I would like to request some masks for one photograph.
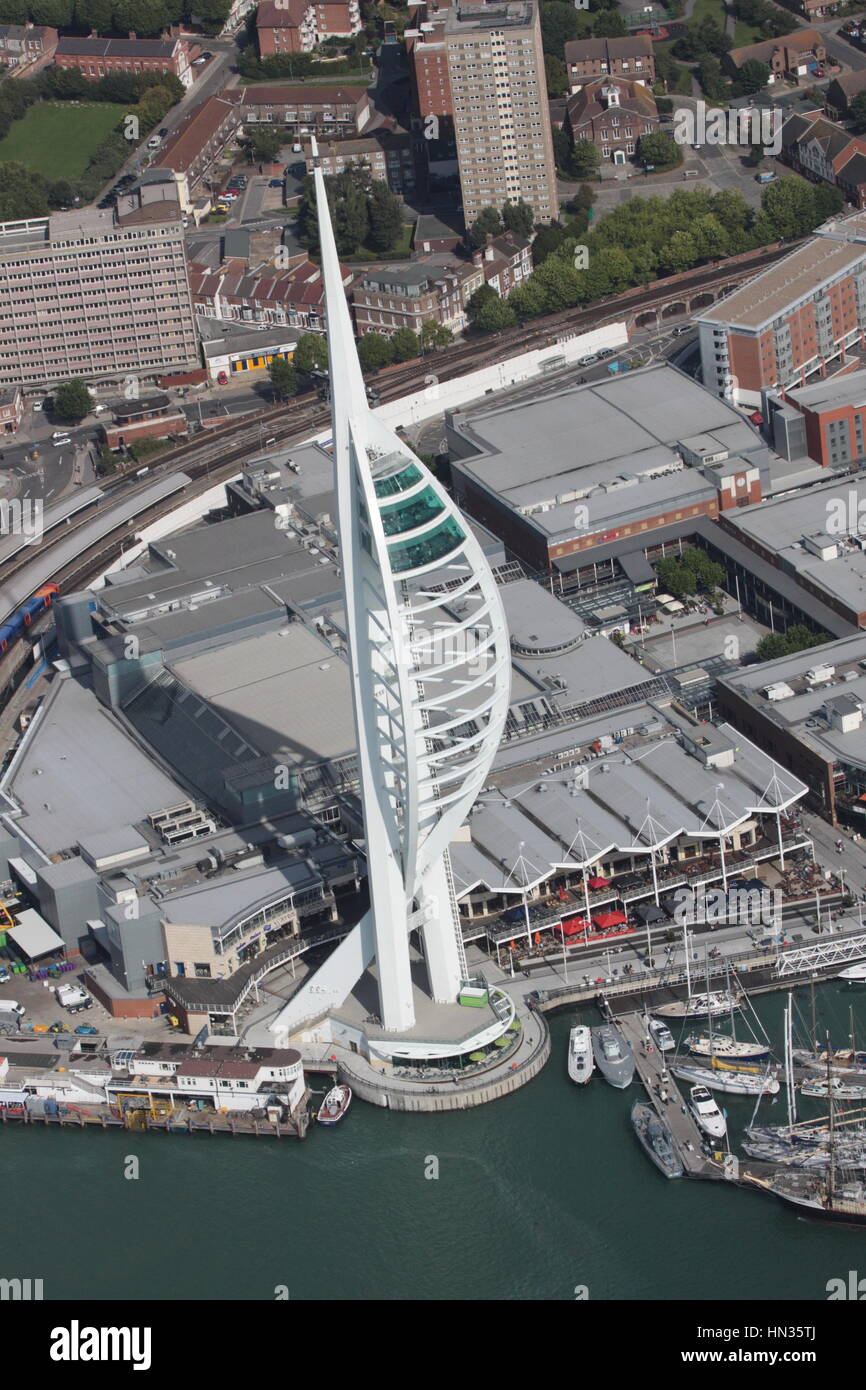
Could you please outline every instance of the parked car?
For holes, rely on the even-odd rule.
[[[278,178],[269,180],[268,187],[273,188],[282,188],[283,184],[283,180]]]
[[[5,983],[9,981],[11,977],[8,971],[4,968],[0,968],[0,984]]]
[[[599,362],[599,356],[596,354],[591,354],[581,359],[579,365],[584,366],[589,366]]]
[[[168,134],[168,128],[162,127],[157,133],[160,138],[165,138]]]
[[[157,148],[161,143],[161,137],[158,135],[153,135],[147,142],[147,148],[152,150]]]
[[[80,1025],[74,1028],[74,1033],[80,1035],[95,1036],[99,1032],[96,1028],[89,1025]]]
[[[54,438],[52,442],[54,447],[62,447],[71,446],[72,441],[70,436],[66,435],[58,438]]]
[[[67,1027],[63,1022],[54,1022],[49,1027],[48,1031],[51,1033],[61,1033],[69,1031]]]
[[[219,371],[217,378],[218,384],[222,385],[226,385],[228,382],[228,376],[225,371]]]

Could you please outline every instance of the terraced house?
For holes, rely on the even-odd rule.
[[[651,85],[655,79],[655,62],[651,39],[647,36],[629,36],[624,38],[600,38],[571,41],[565,45],[565,58],[571,94],[575,93],[588,82],[601,77],[620,77]]]
[[[789,117],[783,128],[781,158],[797,172],[813,180],[825,181],[839,188],[846,200],[859,208],[866,208],[866,139],[855,137],[817,112]]]

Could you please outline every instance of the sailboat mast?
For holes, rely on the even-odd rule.
[[[829,1208],[833,1209],[836,1183],[835,1117],[835,1098],[832,1092],[831,1083],[831,1063],[829,1031],[826,1036],[827,1064],[827,1090],[829,1106],[829,1129],[830,1161],[829,1182],[827,1196],[827,1204]]]

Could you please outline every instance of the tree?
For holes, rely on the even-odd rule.
[[[866,90],[858,94],[849,105],[847,114],[853,123],[853,133],[859,135],[866,132]]]
[[[560,226],[543,226],[536,235],[532,243],[532,254],[533,264],[536,268],[543,263],[545,259],[557,249],[565,238],[567,232]]]
[[[472,294],[466,304],[466,316],[470,323],[476,323],[478,315],[484,305],[498,298],[497,294],[490,285],[484,284]]]
[[[682,162],[681,150],[672,136],[665,132],[660,131],[639,137],[637,151],[637,159],[644,168],[651,166],[657,169],[671,168]]]
[[[517,321],[515,311],[495,294],[493,300],[485,303],[481,308],[476,317],[476,325],[482,332],[496,332],[513,327]]]
[[[285,136],[278,130],[258,125],[252,128],[245,142],[250,162],[260,163],[271,162],[276,158],[285,142]]]
[[[133,30],[139,37],[157,36],[168,25],[168,16],[162,0],[117,0],[114,17],[114,27],[123,34]],[[194,8],[199,12],[198,3]]]
[[[112,26],[113,14],[115,6],[115,0],[76,0],[74,11],[75,22],[77,26],[89,31],[93,29],[100,33],[108,33]]]
[[[769,65],[756,59],[749,59],[739,67],[737,84],[744,94],[752,94],[758,92],[766,86],[769,79],[771,70]]]
[[[0,220],[16,220],[47,215],[49,211],[46,180],[40,175],[28,169],[22,164],[15,162],[0,163]]]
[[[296,345],[292,359],[292,364],[297,371],[307,373],[315,369],[322,369],[327,367],[328,361],[327,343],[325,338],[318,334],[308,333],[301,336]]]
[[[374,372],[390,364],[393,360],[393,352],[390,338],[374,333],[367,333],[360,338],[357,346],[359,358],[363,372]]]
[[[430,320],[423,324],[420,334],[420,345],[422,353],[428,353],[448,347],[451,342],[452,334],[451,329],[444,324]]]
[[[470,227],[469,234],[472,244],[477,247],[484,247],[488,235],[497,236],[503,232],[503,226],[500,214],[494,207],[484,207]]]
[[[569,161],[569,170],[573,177],[580,179],[585,179],[593,176],[597,173],[601,163],[601,153],[592,141],[584,138],[580,138],[574,142]]]
[[[699,260],[705,261],[721,259],[729,254],[730,241],[725,229],[715,216],[707,214],[696,219],[691,227],[690,232],[695,242]]]
[[[0,24],[17,24],[22,25],[26,23],[29,13],[29,8],[27,0],[0,0]]]
[[[508,304],[513,310],[520,321],[540,315],[546,312],[546,300],[543,286],[537,281],[535,275],[531,276],[513,289],[508,297]]]
[[[396,330],[391,338],[392,360],[399,363],[412,360],[420,356],[421,350],[419,338],[407,325]]]
[[[281,398],[286,398],[294,395],[298,388],[297,374],[293,363],[281,357],[274,357],[269,368],[269,376],[275,393]]]
[[[844,197],[840,189],[834,185],[822,182],[812,188],[815,213],[814,227],[816,227],[829,218],[835,216],[843,210],[845,203]]]
[[[76,378],[60,384],[53,393],[53,412],[58,418],[77,424],[94,409],[95,401],[83,379]]]
[[[690,234],[684,231],[676,231],[661,254],[660,263],[663,269],[669,274],[679,273],[690,268],[696,263],[698,256],[696,245]]]
[[[618,12],[608,12],[593,20],[593,37],[612,38],[625,37],[629,34],[626,22]]]
[[[73,18],[73,0],[31,0],[29,9],[30,17],[35,24],[60,28],[70,26]]]
[[[565,95],[568,89],[568,75],[566,66],[563,60],[552,54],[544,54],[544,61],[547,93],[549,97],[556,98]]]
[[[372,251],[387,253],[396,245],[403,229],[403,216],[401,200],[389,189],[387,183],[381,180],[373,180],[368,195],[368,213],[369,229],[366,243]]]
[[[502,207],[502,219],[505,229],[522,238],[528,238],[532,235],[534,224],[533,211],[530,205],[521,198],[516,202],[508,201]]]
[[[566,42],[579,38],[580,26],[576,10],[572,4],[560,3],[560,0],[549,0],[541,6],[541,25],[542,41],[544,52],[562,60]]]
[[[817,220],[815,190],[812,186],[795,176],[787,176],[767,186],[762,195],[762,209],[771,223],[774,236],[788,238],[804,235],[813,230]]]

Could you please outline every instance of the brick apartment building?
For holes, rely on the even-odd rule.
[[[770,66],[770,83],[786,78],[795,81],[808,77],[816,67],[824,64],[827,58],[827,50],[820,33],[814,29],[804,29],[791,34],[730,50],[721,60],[723,69],[731,76],[736,78],[744,62],[755,59]]]
[[[568,74],[570,92],[574,94],[588,82],[601,77],[616,77],[652,85],[655,80],[655,62],[651,38],[647,36],[631,36],[617,39],[602,38],[571,41],[565,44],[565,61]]]
[[[818,112],[791,116],[783,125],[781,159],[797,172],[810,179],[825,181],[839,188],[848,202],[859,208],[866,208],[866,139],[854,137],[841,127],[826,119]]]
[[[344,141],[325,141],[318,143],[318,158],[313,160],[311,145],[305,145],[304,156],[308,173],[317,165],[327,177],[338,174],[351,165],[367,164],[375,179],[386,182],[391,190],[399,194],[413,192],[416,184],[415,167],[411,139],[408,132],[377,131],[368,136]]]
[[[29,76],[34,67],[44,64],[54,53],[58,43],[58,32],[56,28],[28,23],[24,25],[14,24],[0,25],[0,64],[7,66],[9,76],[16,76],[25,70]]]
[[[472,262],[482,268],[485,282],[502,298],[506,298],[513,288],[528,278],[533,269],[531,242],[507,231],[499,237],[488,236],[485,248],[474,253]]]
[[[841,467],[866,460],[866,370],[856,370],[803,387],[796,387],[783,392],[768,392],[765,401],[765,413],[775,449],[785,458],[794,459],[808,456],[823,467]]]
[[[20,388],[16,387],[0,391],[0,431],[6,434],[15,434],[21,423],[23,410],[22,394]]]
[[[330,37],[350,37],[360,32],[362,25],[358,0],[286,0],[280,5],[268,0],[257,8],[256,29],[259,54],[262,58],[287,53],[308,52]]]
[[[299,332],[325,332],[326,321],[321,268],[300,254],[295,264],[280,272],[267,268],[250,269],[245,265],[234,262],[217,270],[193,262],[190,266],[190,284],[196,311],[213,320],[291,327]],[[348,292],[355,272],[343,266],[343,283]]]
[[[163,371],[199,366],[197,337],[180,217],[131,226],[121,225],[112,211],[84,210],[0,224],[0,388],[21,385],[25,390],[50,386],[77,376],[91,382],[119,380],[132,373],[145,380]]]
[[[231,89],[224,93],[207,99],[188,113],[157,153],[150,169],[171,171],[177,184],[181,205],[186,212],[191,211],[193,194],[196,187],[206,177],[227,143],[238,132],[241,122],[238,89]]]
[[[390,336],[400,328],[407,327],[417,334],[426,322],[441,323],[453,328],[462,326],[464,321],[461,282],[452,271],[435,266],[419,264],[385,267],[362,276],[353,287],[352,294],[356,329],[359,336],[371,332]]]
[[[96,81],[110,73],[172,73],[187,87],[192,85],[196,73],[191,61],[201,52],[199,45],[179,38],[164,40],[138,40],[133,36],[125,40],[103,38],[95,35],[88,38],[60,38],[57,44],[54,60],[57,67],[78,70],[88,79]]]
[[[622,79],[600,78],[587,82],[567,102],[565,127],[573,144],[581,139],[593,142],[604,160],[622,165],[636,153],[638,138],[661,129],[654,98],[650,90],[640,82]]]
[[[348,136],[361,133],[371,118],[371,102],[366,88],[317,85],[274,85],[260,84],[235,89],[231,94],[238,104],[239,117],[242,123],[269,123],[284,127],[294,135]]]
[[[806,243],[714,306],[694,316],[698,327],[704,385],[740,404],[760,405],[762,391],[805,385],[810,378],[838,370],[847,363],[846,347],[859,348],[866,339],[866,214],[856,213],[828,224]]]
[[[430,2],[413,14],[413,27],[406,31],[414,109],[422,130],[422,144],[431,181],[459,177],[465,221],[470,225],[483,208],[523,198],[533,209],[537,220],[546,221],[559,213],[537,0],[505,0],[502,4],[449,6]]]

